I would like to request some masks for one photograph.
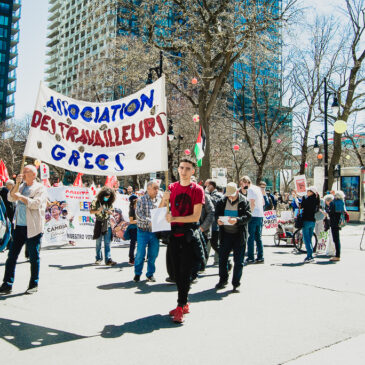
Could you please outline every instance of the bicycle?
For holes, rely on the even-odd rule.
[[[294,246],[298,251],[298,252],[305,253],[307,252],[306,249],[303,239],[302,228],[299,228],[294,232],[292,240],[292,243]],[[318,238],[314,231],[312,237],[312,242],[313,252],[316,252],[317,250]]]

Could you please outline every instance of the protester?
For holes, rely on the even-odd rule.
[[[245,264],[258,263],[264,263],[264,258],[262,238],[261,239],[264,214],[263,206],[264,204],[262,193],[259,187],[252,184],[251,179],[247,176],[243,176],[240,181],[242,190],[247,193],[247,198],[250,204],[251,214],[252,214],[251,219],[248,225],[248,231],[249,235],[247,244],[248,246],[248,257]],[[257,255],[256,262],[254,259],[254,244],[256,240]]]
[[[194,262],[193,240],[200,240],[199,227],[198,222],[201,216],[202,207],[205,201],[205,197],[203,188],[195,183],[191,182],[191,178],[195,171],[196,166],[194,162],[185,158],[180,161],[178,169],[180,181],[169,185],[169,192],[165,192],[160,206],[167,206],[170,200],[171,213],[167,214],[166,219],[172,224],[172,232],[169,244],[169,252],[174,269],[176,283],[178,291],[178,295],[177,308],[168,312],[173,318],[173,322],[180,323],[184,322],[184,314],[189,313],[188,296],[190,285],[191,274]]]
[[[159,186],[155,181],[150,181],[147,185],[147,194],[146,194],[138,199],[136,208],[137,228],[137,251],[135,259],[135,272],[134,281],[139,282],[141,277],[146,253],[146,249],[148,246],[147,257],[147,274],[146,272],[147,281],[152,282],[156,281],[154,274],[156,269],[155,266],[155,262],[159,252],[159,241],[155,233],[152,232],[151,217],[151,210],[158,207],[157,195],[159,190]]]
[[[264,202],[264,211],[268,211],[273,209],[274,206],[271,198],[269,194],[267,194],[266,189],[266,182],[262,181],[259,184],[263,196]]]
[[[127,195],[131,196],[130,195],[134,194],[134,190],[132,186],[128,186],[127,189],[127,193],[126,191]]]
[[[345,195],[342,191],[337,191],[334,196],[334,200],[329,203],[327,211],[329,215],[331,231],[332,235],[333,241],[335,245],[336,252],[335,257],[330,258],[330,261],[340,261],[341,252],[340,235],[341,223],[341,219],[344,219],[343,215],[346,209],[344,201]]]
[[[135,250],[137,239],[137,226],[136,211],[135,213],[138,197],[134,194],[129,197],[130,206],[129,209],[129,219],[130,225],[128,226],[128,230],[130,238],[129,259],[129,263],[130,265],[134,265],[135,261]]]
[[[335,246],[333,240],[333,238],[331,232],[327,232],[331,229],[330,225],[329,212],[328,214],[330,204],[334,199],[334,195],[330,194],[329,193],[323,198],[325,205],[325,217],[323,223],[324,221],[324,228],[327,234],[327,238],[326,249],[325,254],[328,256],[335,256],[336,251],[335,250]]]
[[[15,203],[9,201],[8,199],[8,195],[9,191],[11,191],[15,184],[13,180],[7,180],[5,184],[5,187],[2,187],[0,191],[0,195],[3,200],[6,210],[6,214],[9,220],[12,224],[12,231],[13,229],[13,221],[15,209]]]
[[[8,258],[6,262],[3,283],[0,289],[0,294],[9,294],[11,293],[15,275],[15,269],[19,253],[25,243],[29,251],[31,270],[31,276],[28,289],[26,291],[27,295],[38,291],[40,262],[39,251],[44,228],[45,218],[45,211],[47,199],[44,186],[36,181],[37,173],[36,167],[32,165],[28,165],[24,167],[23,174],[19,174],[16,179],[16,184],[8,194],[8,198],[9,202],[16,202],[15,225],[13,240],[9,248]]]
[[[294,212],[300,207],[301,199],[298,195],[296,190],[292,190],[291,195],[292,195],[292,199],[290,205],[290,206]]]
[[[210,246],[212,247],[215,252],[214,259],[214,265],[218,265],[219,261],[219,227],[215,219],[214,220],[212,225],[211,234],[210,244],[208,247],[208,255],[210,250]],[[216,207],[219,200],[223,197],[222,193],[218,192],[216,182],[213,180],[209,179],[205,182],[206,190],[210,195],[212,202],[214,206],[214,210],[216,210]]]
[[[307,189],[307,195],[303,197],[300,206],[302,210],[303,228],[302,227],[303,240],[305,244],[307,253],[304,263],[309,263],[314,261],[313,256],[312,238],[315,225],[315,213],[319,210],[320,204],[320,199],[316,187],[312,186]]]
[[[251,211],[249,203],[246,197],[239,193],[237,185],[232,182],[227,184],[225,197],[218,201],[216,210],[215,217],[220,228],[220,242],[219,265],[219,281],[215,289],[222,289],[228,284],[228,260],[230,252],[233,250],[233,257],[234,263],[232,283],[233,287],[233,292],[239,292],[240,282],[241,278],[247,239],[248,233],[248,223],[251,217]],[[222,217],[229,217],[227,225],[222,221]]]
[[[96,259],[95,264],[100,265],[103,259],[102,252],[102,242],[104,239],[105,264],[109,266],[113,266],[117,263],[111,259],[111,251],[110,246],[112,238],[112,230],[110,222],[110,218],[113,213],[113,204],[115,200],[115,193],[113,188],[107,187],[103,187],[99,192],[94,200],[92,201],[90,211],[91,214],[95,214],[96,219],[94,229],[93,239],[96,239]]]

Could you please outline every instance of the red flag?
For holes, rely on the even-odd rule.
[[[83,187],[82,179],[83,173],[78,173],[78,174],[73,184],[73,186],[78,187]]]
[[[6,167],[3,161],[4,160],[0,160],[0,180],[4,182],[5,182],[9,179],[9,175]]]
[[[105,185],[106,186],[112,188],[114,188],[118,182],[117,177],[115,176],[109,176],[106,178]]]
[[[96,187],[94,183],[94,181],[90,187],[91,192],[92,191],[93,196],[95,196],[97,193]]]
[[[51,185],[48,178],[46,179],[42,179],[42,182],[45,187],[50,188],[51,186]]]

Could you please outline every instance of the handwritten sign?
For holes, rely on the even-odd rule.
[[[35,110],[32,119],[28,138],[24,153],[27,157],[32,157],[65,169],[91,175],[114,175],[118,176],[139,174],[167,170],[167,123],[165,89],[165,80],[164,76],[154,83],[132,95],[116,101],[103,103],[93,103],[71,99],[48,88],[41,82]]]

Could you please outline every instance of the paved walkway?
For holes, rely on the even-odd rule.
[[[238,364],[365,364],[365,251],[358,250],[363,226],[346,226],[342,233],[343,247],[342,262],[329,264],[328,259],[320,255],[314,264],[302,265],[303,255],[294,254],[292,247],[274,247],[272,237],[265,237],[265,264],[245,267],[241,294],[231,294],[231,288],[217,292],[213,288],[218,280],[218,267],[209,266],[199,282],[193,286],[190,296],[191,312],[182,326],[172,323],[167,314],[176,304],[176,286],[165,283],[165,246],[161,246],[156,275],[157,283],[133,283],[133,268],[127,264],[128,250],[127,246],[113,247],[112,258],[119,263],[116,267],[93,266],[95,248],[80,244],[75,247],[45,247],[42,253],[40,291],[33,295],[23,295],[29,279],[29,264],[21,258],[17,270],[13,294],[0,298],[0,346],[1,362],[5,364],[160,364]],[[0,255],[0,276],[3,276],[6,253]]]

